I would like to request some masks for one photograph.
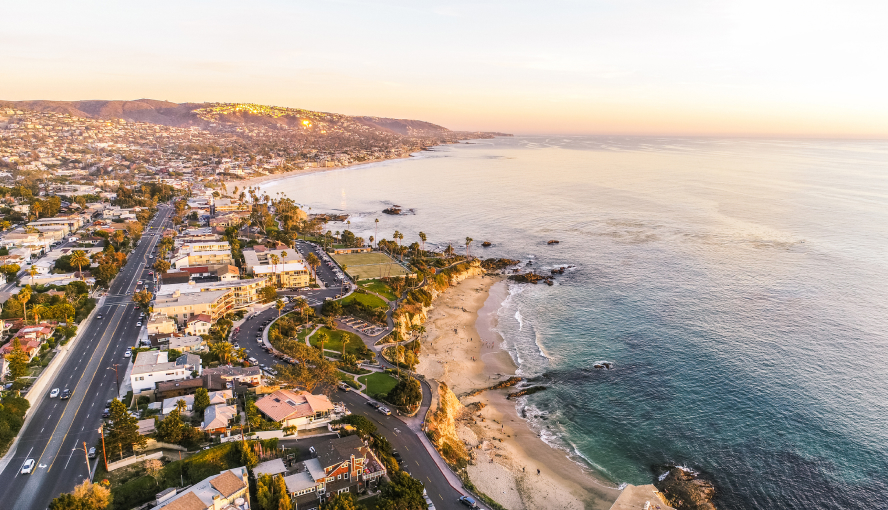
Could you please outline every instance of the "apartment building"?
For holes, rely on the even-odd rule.
[[[168,351],[148,351],[138,353],[131,372],[130,378],[134,394],[149,390],[154,390],[156,382],[175,381],[190,379],[193,372],[201,373],[201,361],[199,356],[191,354],[184,354],[172,362],[168,361]]]
[[[209,316],[213,322],[230,311],[234,305],[234,293],[229,289],[186,292],[176,289],[170,294],[158,294],[152,303],[154,312],[166,315],[176,320],[178,324],[183,324],[192,317],[203,314]]]
[[[254,278],[243,280],[232,280],[202,283],[191,282],[171,285],[164,284],[157,292],[158,298],[172,295],[178,292],[182,295],[196,293],[223,291],[231,291],[231,309],[237,309],[249,306],[260,301],[262,288],[270,284],[267,278]],[[217,317],[213,317],[214,322]]]

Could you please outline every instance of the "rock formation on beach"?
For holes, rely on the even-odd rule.
[[[716,491],[712,483],[701,478],[697,475],[677,467],[672,467],[666,476],[655,483],[656,488],[663,493],[670,505],[679,510],[717,510],[712,501]]]

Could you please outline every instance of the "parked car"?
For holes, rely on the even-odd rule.
[[[459,498],[458,502],[459,502],[466,506],[470,508],[478,508],[478,506],[474,499],[468,496],[463,496]]]
[[[103,418],[107,418],[110,417],[110,410],[107,406],[103,411],[102,416]]]
[[[338,386],[339,390],[347,392],[351,391],[351,387],[344,383],[339,383]]]
[[[435,507],[430,497],[426,494],[424,494],[423,497],[428,509],[431,510],[435,510]]]
[[[132,356],[132,352],[131,348],[129,348],[125,351],[124,356],[125,358],[129,358]]]
[[[370,400],[368,400],[367,403],[370,406],[377,409],[379,408],[381,404],[377,402]]]
[[[379,408],[378,406],[378,411],[387,416],[391,415],[391,410],[388,408],[384,406],[380,406]]]
[[[62,400],[66,400],[70,398],[72,394],[72,390],[66,388],[61,392],[60,399]]]
[[[21,467],[20,474],[31,474],[36,464],[35,459],[27,459]]]
[[[53,388],[50,393],[49,396],[51,398],[55,398],[59,396],[60,392],[59,388]]]
[[[309,451],[312,457],[315,457],[317,454],[316,450],[314,446],[310,446],[312,447],[309,447]]]
[[[140,321],[139,320],[136,324],[137,327],[141,327],[142,326],[142,322]]]
[[[92,459],[96,457],[96,449],[95,447],[91,447],[88,451],[88,458]]]

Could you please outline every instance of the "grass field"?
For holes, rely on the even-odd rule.
[[[406,270],[385,254],[376,252],[370,253],[338,254],[330,255],[338,263],[347,267],[346,271],[349,275],[361,280],[371,279],[375,279],[388,276],[401,276],[407,274]]]
[[[367,387],[366,393],[374,398],[378,395],[383,396],[387,394],[396,386],[398,381],[389,375],[382,372],[376,372],[376,373],[359,377],[358,381],[366,385]]]
[[[340,301],[343,306],[345,306],[354,301],[356,301],[366,306],[373,308],[386,308],[387,306],[385,301],[377,296],[370,294],[363,294],[355,292]]]
[[[329,351],[331,350],[340,353],[342,352],[342,340],[344,336],[350,339],[346,345],[346,352],[354,355],[361,359],[367,356],[362,356],[359,352],[359,348],[364,345],[360,337],[354,333],[338,330],[332,331],[324,326],[309,339],[312,346],[320,348],[319,335],[322,332],[327,334],[327,340],[324,344],[324,350]]]
[[[387,285],[381,281],[377,280],[370,280],[359,285],[366,289],[376,293],[391,301],[397,300],[397,298],[392,289]]]

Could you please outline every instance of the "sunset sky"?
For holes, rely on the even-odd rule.
[[[888,137],[888,73],[883,62],[888,51],[888,2],[747,0],[741,1],[663,0],[447,1],[279,1],[29,2],[13,0],[0,9],[6,22],[0,32],[0,99],[163,99],[177,102],[194,101],[252,102],[353,114],[423,119],[455,129],[537,133],[722,134]]]

